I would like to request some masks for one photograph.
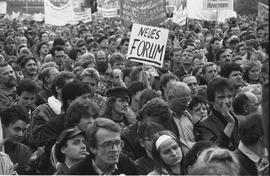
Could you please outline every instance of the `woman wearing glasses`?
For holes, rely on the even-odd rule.
[[[166,130],[162,131],[161,131],[156,134],[153,140],[152,147],[152,154],[154,162],[154,170],[147,175],[182,175],[184,170],[183,169],[183,153],[181,148],[181,144],[177,137],[171,132]]]

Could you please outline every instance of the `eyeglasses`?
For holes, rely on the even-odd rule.
[[[121,140],[117,140],[115,141],[106,142],[104,143],[97,146],[99,146],[104,148],[104,150],[108,151],[112,151],[114,148],[115,145],[117,149],[118,150],[122,149],[123,145],[124,147],[124,142]]]

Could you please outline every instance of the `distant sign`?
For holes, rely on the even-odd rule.
[[[162,67],[165,54],[166,45],[169,32],[169,30],[167,29],[160,28],[149,26],[138,24],[133,24],[130,40],[129,45],[127,57],[129,60],[146,64],[158,67]]]
[[[143,24],[148,25],[157,25],[166,20],[166,4],[165,0],[120,0],[120,11],[121,17],[122,17],[127,21]]]
[[[87,23],[92,21],[92,17],[91,8],[87,8],[87,9],[84,10],[86,11],[78,12],[74,12],[74,22],[75,24],[80,22]]]
[[[70,0],[68,3],[61,7],[54,6],[49,0],[44,0],[44,5],[45,19],[45,23],[47,24],[59,26],[63,26],[67,24],[72,24],[74,20],[74,15],[73,10],[72,3]]]
[[[0,1],[0,14],[6,14],[7,12],[7,2],[5,1]]]
[[[218,10],[216,9],[221,10],[233,10],[233,0],[203,0],[203,10]]]
[[[268,19],[269,17],[269,6],[266,5],[262,3],[258,2],[258,17],[264,20],[264,19]]]

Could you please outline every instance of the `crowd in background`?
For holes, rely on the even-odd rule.
[[[127,60],[127,55],[132,26],[124,23],[119,18],[105,19],[95,19],[91,22],[59,27],[46,25],[42,22],[0,19],[0,149],[0,175],[18,174],[27,175],[35,174],[84,175],[109,175],[113,174],[138,175],[269,175],[268,146],[268,125],[269,111],[268,107],[269,63],[269,23],[254,16],[240,16],[217,24],[189,19],[185,26],[180,26],[168,20],[158,26],[169,30],[163,66],[160,68]]]

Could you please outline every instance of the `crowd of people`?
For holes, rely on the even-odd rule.
[[[23,175],[122,175],[269,175],[268,149],[269,85],[269,23],[254,17],[239,16],[215,25],[197,20],[188,20],[188,25],[180,26],[168,20],[158,26],[169,30],[163,66],[160,68],[127,60],[127,54],[132,26],[128,26],[118,18],[106,19],[95,19],[91,22],[59,27],[46,25],[42,22],[0,19],[0,169],[0,175],[18,174]]]

